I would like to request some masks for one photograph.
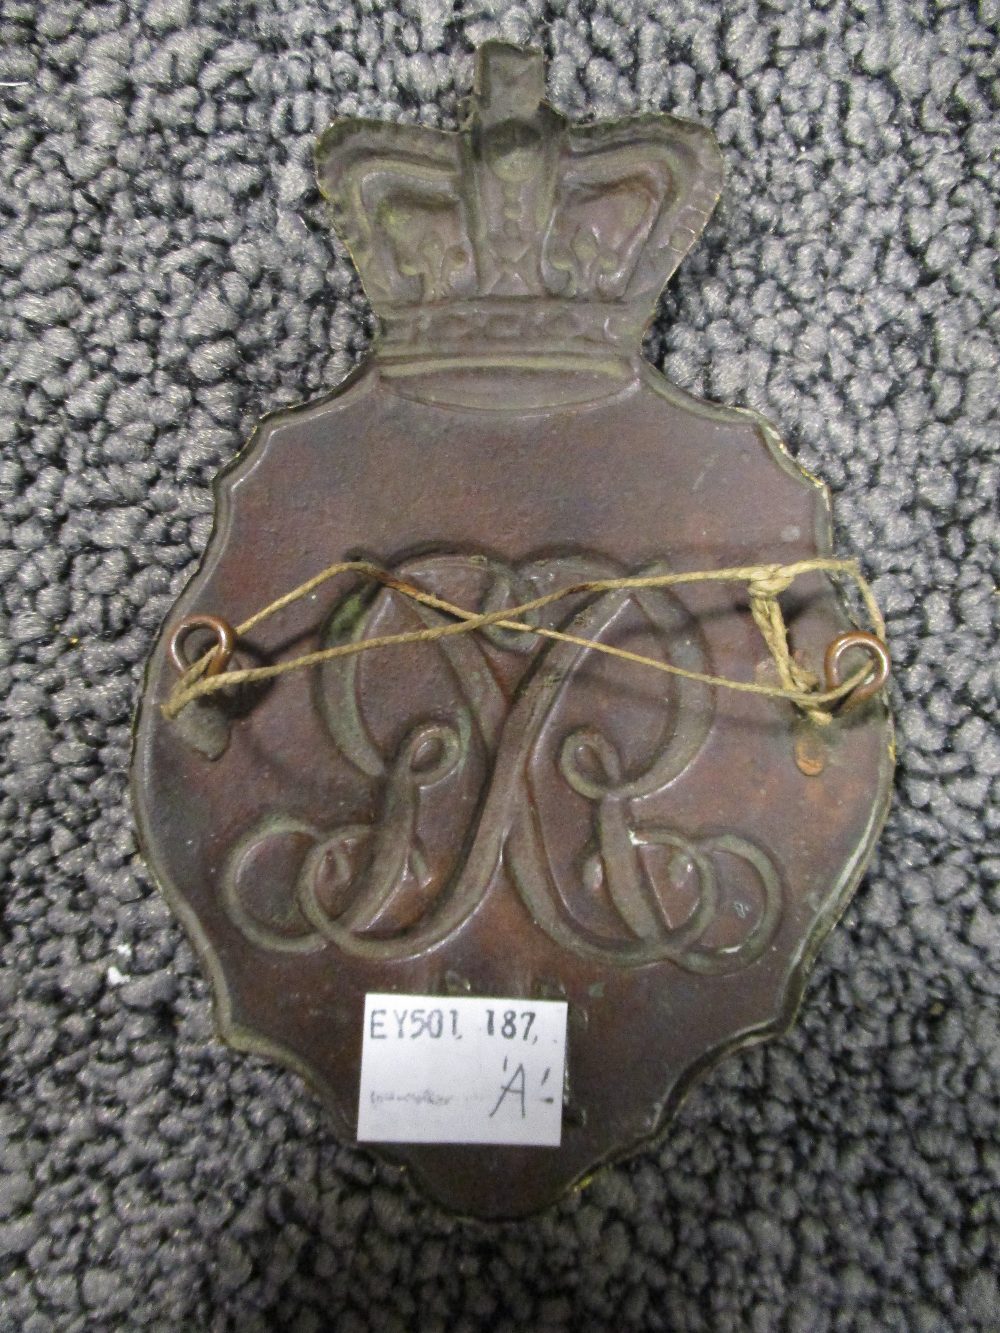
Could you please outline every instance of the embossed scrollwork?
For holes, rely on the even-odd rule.
[[[296,952],[330,943],[347,953],[381,959],[413,957],[444,940],[468,919],[504,865],[535,922],[565,949],[625,966],[668,960],[695,972],[734,971],[757,958],[776,928],[782,898],[779,873],[763,851],[733,832],[694,837],[642,813],[696,760],[712,725],[712,690],[700,681],[674,677],[668,690],[610,692],[590,668],[589,640],[639,637],[672,664],[700,673],[709,667],[701,633],[678,599],[663,589],[616,590],[577,600],[560,626],[563,642],[498,627],[480,635],[447,637],[420,648],[395,675],[371,655],[351,655],[326,664],[317,681],[322,714],[340,755],[354,767],[363,796],[355,817],[329,830],[279,816],[251,831],[232,851],[224,878],[223,899],[236,925],[260,947]],[[397,575],[457,604],[493,611],[588,577],[613,577],[620,572],[606,561],[580,555],[539,561],[516,569],[470,556],[430,555],[401,566]],[[373,637],[394,628],[439,625],[444,613],[383,588],[372,596],[348,595],[331,618],[326,642]],[[261,892],[261,870],[272,888]],[[736,896],[720,886],[737,882]]]

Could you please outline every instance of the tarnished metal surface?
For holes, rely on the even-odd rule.
[[[472,120],[463,135],[348,121],[331,126],[318,147],[319,175],[383,326],[375,355],[328,398],[268,418],[217,484],[218,519],[203,565],[179,601],[152,660],[137,732],[133,789],[144,848],[156,876],[193,936],[214,982],[221,1030],[232,1043],[291,1064],[319,1089],[341,1137],[354,1139],[365,992],[566,997],[570,1020],[563,1142],[561,1148],[413,1146],[386,1151],[449,1208],[486,1217],[515,1216],[546,1205],[594,1166],[656,1134],[692,1077],[727,1050],[789,1022],[810,960],[856,884],[885,812],[891,767],[891,732],[882,699],[867,700],[820,729],[785,702],[713,689],[500,630],[354,657],[191,705],[172,723],[158,709],[176,676],[169,645],[183,616],[217,614],[234,624],[338,558],[366,557],[466,608],[499,608],[587,578],[801,559],[830,549],[826,490],[794,465],[768,426],[753,415],[706,405],[674,389],[639,358],[639,341],[660,289],[711,213],[721,182],[719,154],[707,131],[660,115],[573,130],[541,100],[544,73],[538,55],[492,44],[482,50]],[[578,597],[541,614],[544,623],[735,679],[770,679],[771,661],[736,585],[694,586]],[[329,643],[432,623],[436,614],[384,589],[344,578],[282,612],[236,645],[234,662],[273,662]],[[819,675],[830,643],[852,627],[827,579],[814,574],[784,598],[795,653]]]

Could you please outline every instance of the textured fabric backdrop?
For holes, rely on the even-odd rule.
[[[496,3],[150,0],[0,1],[3,528],[2,1083],[0,1178],[0,1325],[3,1329],[408,1330],[953,1330],[997,1328],[999,904],[995,859],[1000,752],[995,723],[992,559],[997,555],[997,3],[909,3]],[[419,1200],[400,1176],[332,1140],[313,1096],[289,1073],[226,1050],[214,1036],[208,987],[137,855],[126,792],[132,710],[153,635],[203,550],[212,518],[211,480],[263,413],[330,388],[365,351],[372,324],[355,275],[330,234],[310,170],[313,138],[336,112],[452,126],[471,78],[471,46],[492,35],[544,46],[555,105],[578,118],[665,109],[713,128],[729,172],[721,209],[664,297],[648,353],[679,385],[727,404],[749,404],[775,421],[797,458],[833,487],[839,551],[862,556],[889,618],[901,752],[895,806],[871,871],[821,957],[791,1036],[725,1062],[691,1097],[665,1139],[536,1220],[491,1229],[456,1221]]]

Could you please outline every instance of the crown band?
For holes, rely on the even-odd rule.
[[[631,355],[636,349],[642,333],[642,322],[633,311],[611,303],[548,298],[495,299],[485,302],[454,302],[396,310],[382,317],[378,356],[381,362],[445,357],[456,360],[480,360],[507,352],[523,356],[601,357],[606,360],[609,350]]]

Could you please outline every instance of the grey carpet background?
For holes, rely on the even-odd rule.
[[[1000,928],[996,844],[1000,751],[996,723],[997,388],[998,4],[628,2],[486,3],[191,0],[0,0],[2,435],[2,802],[0,1328],[9,1329],[402,1330],[965,1330],[997,1326]],[[693,1095],[666,1139],[535,1221],[490,1229],[453,1220],[421,1201],[397,1175],[331,1140],[314,1099],[291,1074],[229,1052],[213,1036],[207,984],[136,854],[126,794],[131,715],[150,640],[204,547],[211,521],[211,481],[262,413],[330,388],[363,352],[372,326],[355,275],[330,236],[309,167],[313,137],[336,112],[452,126],[470,81],[472,44],[493,35],[545,46],[553,101],[584,118],[663,108],[710,125],[723,144],[729,177],[721,209],[666,294],[648,351],[686,389],[769,415],[801,461],[834,488],[840,551],[863,556],[889,620],[901,749],[896,804],[873,867],[815,970],[799,1025],[787,1039],[727,1061]]]

